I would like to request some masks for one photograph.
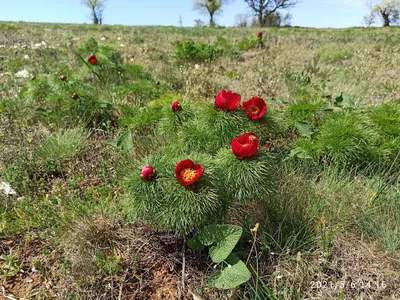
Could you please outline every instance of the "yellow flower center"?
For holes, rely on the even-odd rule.
[[[249,142],[247,143],[242,143],[240,144],[244,147],[250,146],[253,142],[255,139],[256,141],[256,136],[252,135],[250,135],[249,138]]]
[[[248,112],[254,115],[258,114],[260,111],[259,107],[253,104],[254,105],[250,105],[247,110],[248,110]]]
[[[180,175],[185,182],[188,182],[194,179],[196,175],[196,170],[194,169],[188,168],[184,168],[186,169],[181,170]]]

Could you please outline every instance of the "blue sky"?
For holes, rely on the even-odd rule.
[[[166,25],[179,26],[179,16],[182,16],[183,26],[193,26],[195,19],[201,18],[206,22],[208,18],[193,10],[192,0],[108,0],[104,18],[104,24],[141,25]],[[65,23],[90,23],[88,17],[89,13],[88,9],[81,5],[81,0],[0,0],[0,21],[13,21]],[[293,16],[292,25],[311,27],[333,27],[338,28],[356,26],[362,26],[363,17],[367,11],[364,0],[301,0],[303,1],[290,11]],[[233,3],[226,8],[222,16],[218,17],[216,22],[220,25],[229,26],[234,25],[236,14],[250,12],[246,6],[244,0],[233,0]]]

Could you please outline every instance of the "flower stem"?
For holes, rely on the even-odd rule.
[[[186,244],[187,240],[186,235],[183,239],[182,250],[182,268],[181,285],[182,290],[181,293],[181,299],[185,298],[184,297],[185,289],[185,277],[186,253]]]
[[[89,65],[81,55],[76,52],[75,53],[85,64],[98,78],[101,82],[104,82],[104,79],[100,74],[93,70],[94,69],[89,66]]]
[[[175,112],[175,114],[177,117],[180,124],[181,125],[182,125],[182,121],[180,117],[178,112]]]

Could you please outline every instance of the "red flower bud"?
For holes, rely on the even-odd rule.
[[[142,168],[140,175],[141,179],[145,181],[150,181],[155,178],[157,174],[156,175],[156,170],[151,166],[146,166]]]
[[[202,174],[203,170],[202,166],[199,164],[195,164],[192,160],[188,159],[179,162],[175,170],[175,174],[178,181],[180,183],[185,186],[187,186],[195,183],[199,179]]]
[[[176,113],[177,112],[183,109],[181,108],[183,107],[181,107],[179,102],[177,101],[175,101],[171,104],[171,108],[172,112]]]
[[[79,98],[78,94],[74,93],[73,93],[71,98],[75,100],[77,100]]]
[[[239,104],[241,100],[241,95],[234,93],[230,90],[226,91],[227,90],[221,90],[217,95],[215,101],[215,108],[221,110],[230,111],[235,109]]]
[[[93,55],[88,58],[88,62],[93,65],[96,65],[97,64],[97,60],[96,56]]]
[[[265,101],[263,99],[256,97],[254,97],[242,103],[242,108],[247,115],[253,120],[257,120],[262,118],[266,112],[267,108]]]
[[[259,38],[257,39],[262,39],[263,35],[263,32],[259,32],[257,36]]]
[[[246,133],[248,134],[244,134],[237,138],[232,140],[231,145],[232,151],[236,157],[240,159],[248,157],[251,157],[257,153],[258,149],[258,137],[253,133]]]

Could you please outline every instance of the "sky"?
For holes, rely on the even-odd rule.
[[[207,23],[208,18],[193,10],[193,0],[108,0],[104,15],[104,24],[137,25],[151,25],[180,26],[180,15],[182,19],[182,26],[194,26],[194,19],[201,19]],[[81,0],[0,0],[0,21],[15,21],[61,23],[90,23],[90,11],[81,4]],[[342,28],[356,26],[363,26],[363,16],[368,12],[364,0],[304,0],[289,11],[293,16],[291,24],[295,26],[327,28]],[[235,16],[239,13],[251,13],[244,0],[230,0],[233,1],[216,20],[218,25],[231,26],[235,25]]]

